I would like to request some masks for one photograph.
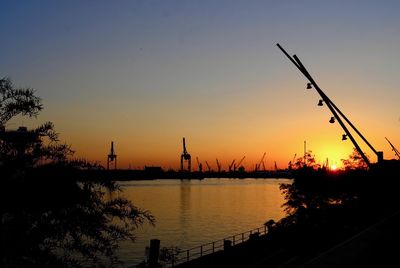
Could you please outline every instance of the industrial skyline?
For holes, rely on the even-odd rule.
[[[275,44],[279,43],[292,52],[297,54],[323,90],[343,111],[378,151],[383,151],[385,159],[396,158],[385,136],[398,148],[400,144],[399,76],[400,62],[400,19],[398,15],[400,4],[396,1],[300,1],[152,1],[92,2],[70,1],[61,2],[3,1],[0,19],[4,37],[0,45],[1,58],[0,77],[9,76],[18,87],[33,87],[44,102],[44,112],[36,119],[18,118],[6,127],[15,129],[19,126],[34,126],[45,121],[53,121],[62,140],[71,145],[77,156],[100,162],[105,166],[110,147],[110,142],[114,140],[119,168],[141,168],[146,165],[155,165],[178,170],[182,151],[182,137],[186,137],[194,169],[196,157],[217,169],[216,158],[226,170],[233,159],[239,160],[244,156],[243,165],[248,169],[254,168],[266,151],[265,164],[270,169],[276,162],[279,168],[285,168],[294,155],[303,155],[303,141],[321,163],[328,157],[330,163],[338,165],[354,150],[350,141],[342,141],[343,130],[336,124],[328,124],[331,114],[327,108],[318,106],[319,96],[313,91],[306,90],[307,82],[287,61]],[[363,145],[362,149],[376,162],[373,152]]]

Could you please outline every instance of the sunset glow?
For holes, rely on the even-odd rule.
[[[2,197],[2,262],[7,267],[234,267],[358,267],[369,266],[386,267],[398,262],[396,244],[399,238],[400,134],[400,0],[360,1],[185,0],[59,1],[1,0],[0,85],[0,174],[3,186]]]
[[[209,163],[215,170],[217,157],[225,170],[231,161],[246,156],[243,164],[246,170],[252,170],[266,151],[266,168],[286,168],[295,154],[302,156],[304,139],[319,164],[327,160],[338,164],[351,153],[354,147],[350,140],[341,141],[343,131],[338,123],[330,124],[329,120],[332,115],[326,105],[318,106],[319,97],[315,90],[306,89],[306,81],[275,45],[277,41],[291,52],[298,54],[320,86],[360,130],[370,143],[388,159],[394,157],[384,137],[388,136],[395,145],[400,146],[400,113],[398,107],[400,98],[399,53],[400,37],[398,33],[400,1],[387,6],[381,3],[350,1],[342,2],[296,1],[290,3],[265,1],[225,1],[226,5],[211,1],[159,1],[157,5],[149,1],[130,1],[120,5],[103,2],[97,5],[87,2],[59,2],[47,1],[19,3],[10,1],[2,6],[0,22],[4,26],[6,38],[1,42],[2,60],[0,76],[10,76],[17,86],[32,87],[43,100],[44,110],[36,120],[18,119],[9,124],[6,128],[16,128],[20,125],[32,127],[46,121],[53,122],[62,140],[71,145],[79,158],[85,158],[105,164],[113,140],[120,168],[140,168],[151,165],[177,169],[182,151],[182,137],[186,137],[188,151],[193,157]],[[371,157],[374,163],[377,156],[364,144],[360,144]]]

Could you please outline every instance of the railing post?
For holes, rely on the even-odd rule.
[[[150,242],[150,249],[148,261],[149,265],[150,268],[154,268],[157,267],[158,263],[159,254],[160,246],[160,240],[158,239],[152,239]]]
[[[224,251],[229,250],[230,249],[232,245],[232,241],[228,240],[224,240]]]
[[[264,229],[264,233],[267,234],[268,227],[265,225],[246,232],[242,232],[241,234],[237,234],[232,236],[232,240],[225,240],[227,239],[217,241],[213,241],[212,244],[212,253],[215,253],[215,243],[218,242],[223,241],[223,250],[228,250],[233,246],[235,246],[238,242],[240,245],[240,235],[242,244],[245,240],[245,234],[249,233],[249,238],[247,239],[252,240],[260,235],[260,230]],[[194,250],[200,248],[200,257],[202,257],[204,252],[203,247],[204,246],[209,246],[212,243],[207,243],[209,244],[202,245],[191,249],[186,250],[186,262],[190,262],[190,250]],[[179,258],[177,262],[174,254],[172,257],[172,266],[174,266],[176,262],[179,263]],[[236,236],[239,236],[238,241],[236,241]],[[180,251],[178,255],[184,252],[185,251]],[[198,254],[196,253],[195,252],[194,256]],[[207,247],[205,251],[206,253],[207,251]],[[254,232],[254,236],[253,238],[253,234]],[[196,259],[196,257],[193,258]]]

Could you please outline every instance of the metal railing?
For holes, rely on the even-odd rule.
[[[249,240],[253,236],[262,235],[267,233],[267,226],[263,226],[241,233],[226,237],[222,239],[211,242],[185,250],[181,250],[176,253],[172,255],[170,262],[165,267],[172,267],[176,265],[181,264],[206,255],[211,254],[224,249],[227,245],[234,246],[242,243]]]

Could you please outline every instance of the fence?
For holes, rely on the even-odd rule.
[[[265,234],[267,233],[267,229],[266,225],[261,227],[257,228],[241,233],[230,236],[223,239],[200,245],[186,250],[182,250],[172,254],[168,267],[172,267],[178,264],[184,263],[189,261],[203,256],[209,254],[216,252],[220,250],[224,250],[224,248],[237,245],[246,241],[250,239],[250,237]]]

